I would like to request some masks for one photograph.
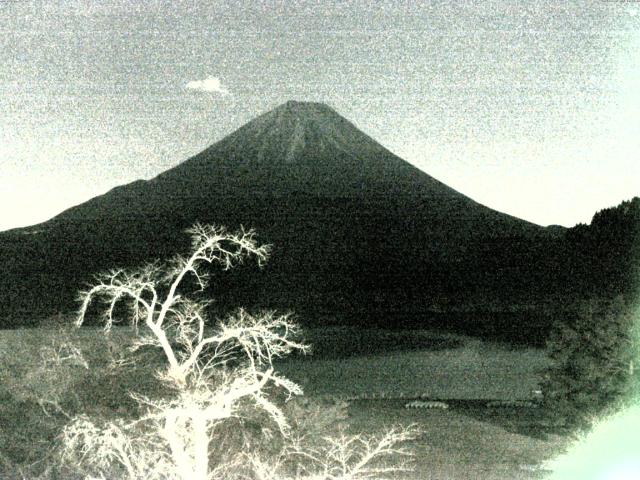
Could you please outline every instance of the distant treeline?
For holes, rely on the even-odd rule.
[[[580,224],[566,231],[569,272],[569,278],[574,280],[568,285],[586,295],[612,297],[620,294],[632,297],[637,295],[640,278],[640,198],[636,197],[631,200],[623,202],[618,206],[601,210],[595,214],[590,225]]]

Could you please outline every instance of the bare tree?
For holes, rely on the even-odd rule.
[[[308,347],[296,340],[299,327],[287,316],[268,312],[255,316],[241,309],[213,326],[206,325],[206,302],[191,299],[181,290],[188,276],[204,291],[209,278],[203,267],[214,262],[228,269],[252,255],[261,264],[267,260],[269,247],[257,245],[253,230],[229,233],[223,228],[197,224],[188,231],[194,239],[189,257],[178,256],[165,264],[153,263],[134,270],[114,270],[98,276],[96,284],[82,294],[77,324],[84,323],[91,302],[99,299],[104,302],[105,331],[111,328],[121,304],[129,308],[131,321],[137,334],[132,351],[148,344],[162,349],[168,365],[157,374],[159,379],[176,393],[168,398],[152,399],[136,394],[131,394],[147,413],[133,422],[107,421],[99,424],[85,416],[76,417],[64,430],[65,458],[75,465],[82,465],[89,474],[100,477],[118,475],[133,479],[195,479],[234,478],[237,472],[252,465],[254,479],[266,464],[272,465],[271,474],[277,474],[275,459],[260,459],[256,453],[239,452],[222,462],[211,461],[212,442],[219,440],[221,422],[242,417],[247,408],[264,412],[286,439],[290,427],[281,409],[266,392],[276,388],[290,396],[303,394],[301,388],[293,382],[274,373],[273,360],[294,350],[306,351]],[[327,455],[304,454],[298,449],[288,448],[287,453],[307,459],[327,472],[326,478],[372,478],[359,475],[365,471],[364,464],[375,458],[392,452],[392,444],[408,439],[409,431],[399,432],[393,431],[375,445],[359,437],[340,439],[328,444]],[[341,454],[340,446],[363,446],[362,454],[348,457]],[[330,473],[329,463],[342,462],[342,477]]]

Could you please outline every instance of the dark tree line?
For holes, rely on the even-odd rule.
[[[622,294],[629,299],[637,294],[640,277],[640,198],[636,197],[631,200],[623,202],[617,206],[601,210],[595,214],[590,225],[580,224],[568,230],[566,234],[567,247],[570,254],[569,265],[570,276],[585,295],[611,297]]]

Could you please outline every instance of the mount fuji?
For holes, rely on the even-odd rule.
[[[334,315],[352,318],[392,318],[395,314],[418,315],[436,307],[495,302],[498,297],[508,303],[529,296],[532,282],[545,273],[539,262],[544,245],[559,233],[485,207],[396,156],[325,104],[291,101],[261,115],[193,157],[149,180],[140,180],[119,187],[72,208],[44,223],[0,233],[0,260],[6,269],[0,281],[0,304],[11,325],[30,318],[74,309],[74,295],[95,272],[118,266],[132,266],[187,250],[190,239],[182,232],[196,221],[235,227],[255,228],[261,241],[273,245],[273,255],[262,271],[247,264],[232,272],[215,274],[212,293],[220,304],[286,308],[304,315]]]

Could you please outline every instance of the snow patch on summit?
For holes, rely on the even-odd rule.
[[[304,148],[305,146],[305,128],[303,124],[297,119],[294,129],[286,154],[285,159],[285,163],[291,163],[295,160],[296,156],[296,152]]]

